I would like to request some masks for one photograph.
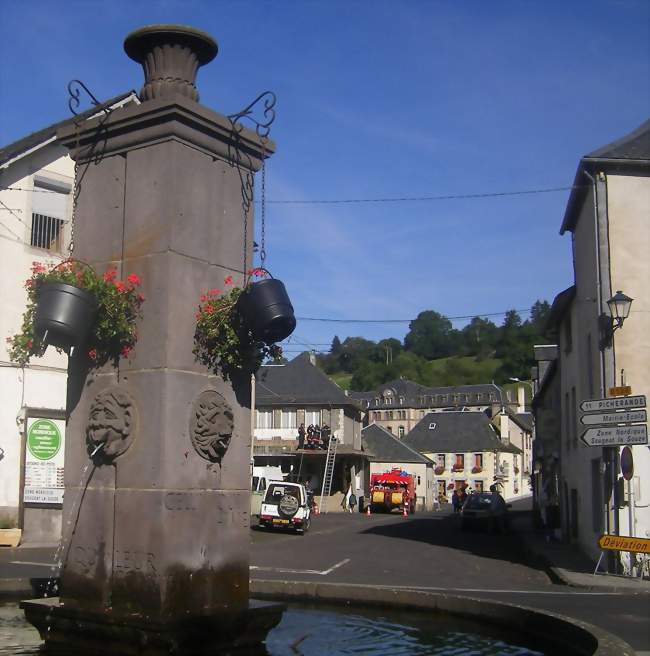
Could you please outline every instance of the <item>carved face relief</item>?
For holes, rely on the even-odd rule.
[[[212,462],[220,463],[228,448],[234,428],[233,413],[231,406],[227,403],[223,396],[213,390],[208,390],[201,393],[193,403],[190,421],[190,438],[195,449],[200,456]]]
[[[114,459],[126,451],[133,441],[134,431],[135,408],[132,400],[124,391],[118,388],[108,388],[96,396],[91,406],[86,432],[86,440],[89,453],[97,452],[102,459]]]

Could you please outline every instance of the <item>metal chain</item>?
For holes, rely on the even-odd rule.
[[[266,181],[265,166],[266,152],[265,148],[266,142],[266,138],[262,137],[262,171],[261,194],[261,235],[260,258],[261,268],[264,268],[266,256],[265,242],[266,220]]]
[[[79,193],[80,193],[78,172],[79,170],[79,164],[78,162],[79,152],[80,130],[81,124],[76,121],[76,150],[75,154],[78,159],[75,159],[73,179],[73,189],[72,208],[70,228],[70,241],[68,247],[69,258],[72,258],[75,246],[74,237],[75,239],[75,229],[76,215]]]

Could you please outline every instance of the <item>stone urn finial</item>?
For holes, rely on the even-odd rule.
[[[195,84],[198,68],[214,59],[218,51],[217,43],[209,34],[186,26],[161,24],[146,26],[130,33],[124,41],[124,49],[128,56],[143,66],[145,77],[145,83],[140,92],[140,98],[143,102],[150,99],[170,97],[179,94],[198,102],[199,94]]]

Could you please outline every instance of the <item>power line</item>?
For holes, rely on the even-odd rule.
[[[579,188],[583,188],[583,184],[576,186],[565,186],[549,188],[526,190],[494,192],[454,194],[429,196],[413,196],[374,198],[328,199],[297,200],[293,199],[271,200],[266,200],[266,204],[347,204],[370,203],[389,203],[467,199],[491,198],[498,197],[552,193],[562,191],[566,191]]]
[[[364,198],[336,199],[313,199],[309,200],[289,199],[267,199],[266,204],[343,204],[376,203],[419,202],[446,200],[490,198],[525,195],[544,194],[583,188],[584,184],[574,186],[564,186],[525,190],[492,192],[451,194],[427,196],[411,196]],[[34,188],[30,189],[19,187],[0,188],[0,191],[19,191],[35,193],[60,193],[52,190]]]
[[[302,321],[324,322],[347,323],[377,323],[381,324],[390,323],[410,323],[416,319],[346,319],[326,318],[304,317],[296,317],[297,320]],[[502,316],[513,310],[506,310],[506,311],[486,313],[476,313],[468,315],[448,316],[442,316],[448,320],[467,319],[471,319],[477,317]],[[518,313],[530,313],[530,308],[516,309],[514,311]]]

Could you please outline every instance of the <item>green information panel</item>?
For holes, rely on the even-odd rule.
[[[60,431],[53,421],[46,419],[39,419],[30,426],[27,437],[27,447],[30,453],[37,459],[43,461],[50,460],[56,456],[61,447],[62,441]]]

